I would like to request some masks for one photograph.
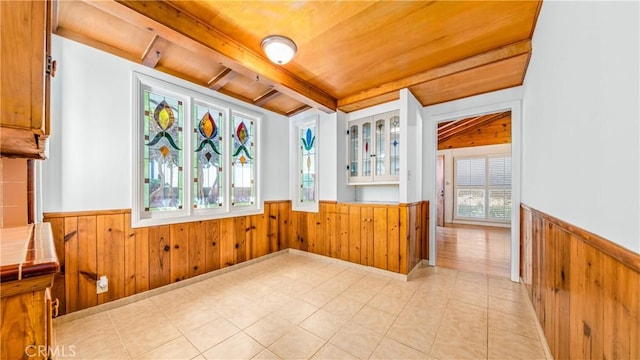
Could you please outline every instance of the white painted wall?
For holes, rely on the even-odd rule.
[[[58,64],[58,70],[52,86],[50,158],[42,164],[43,212],[115,209],[131,208],[131,124],[132,118],[131,71],[138,71],[185,87],[194,86],[190,83],[69,40],[53,36],[53,52]],[[197,87],[198,91],[264,114],[261,147],[263,160],[262,190],[263,200],[280,200],[289,198],[289,179],[288,118],[244,103],[202,87]]]
[[[640,127],[639,92],[640,2],[545,2],[542,7],[533,39],[533,54],[527,73],[524,86],[523,165],[522,200],[525,204],[601,236],[640,254]]]
[[[401,157],[401,167],[399,191],[400,199],[399,203],[410,203],[422,200],[422,162],[423,154],[422,127],[423,123],[422,110],[422,105],[408,89],[402,89],[400,92],[400,119],[407,119],[407,125],[404,131],[401,126],[401,144],[403,141],[406,145],[405,156]]]
[[[493,155],[511,154],[511,144],[501,144],[497,145],[493,145],[454,149],[444,150],[439,150],[436,154],[444,156],[445,203],[445,222],[450,223],[455,222],[459,223],[487,225],[487,222],[471,221],[454,220],[453,216],[454,210],[454,165],[455,167],[454,158],[461,157],[467,157]],[[492,222],[488,222],[492,226],[511,226],[508,224]],[[514,207],[514,211],[518,211]]]

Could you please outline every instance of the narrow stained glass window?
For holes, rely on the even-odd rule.
[[[161,211],[182,209],[183,201],[183,181],[182,177],[183,165],[182,146],[183,138],[183,103],[179,100],[147,90],[144,90],[144,207],[144,211]]]
[[[399,175],[399,164],[400,166],[399,157],[400,151],[399,147],[400,135],[400,121],[398,116],[391,117],[390,132],[390,150],[390,175]]]
[[[255,127],[254,120],[250,119],[235,114],[232,116],[233,140],[232,166],[231,203],[234,206],[253,205],[256,199],[255,188],[255,175],[256,169],[255,164]]]
[[[193,112],[194,136],[194,147],[195,145],[194,158],[193,201],[194,208],[214,208],[223,206],[224,194],[224,180],[223,171],[224,167],[223,146],[223,129],[224,117],[222,111],[195,103]]]
[[[376,149],[375,156],[375,160],[376,168],[375,175],[386,175],[385,160],[386,153],[385,152],[385,120],[377,120],[375,123]]]
[[[305,127],[300,128],[300,141],[301,141],[299,158],[301,163],[300,164],[300,203],[311,202],[315,202],[316,173],[315,169],[316,157],[316,149],[315,142],[316,138],[315,133],[315,126]]]
[[[350,176],[358,176],[358,126],[350,126]]]
[[[371,136],[371,123],[364,123],[362,127],[362,140],[363,144],[362,153],[362,176],[371,176],[371,156],[370,152]]]

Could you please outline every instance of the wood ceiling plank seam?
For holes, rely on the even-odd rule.
[[[163,54],[166,49],[170,44],[170,42],[156,34],[145,50],[141,58],[142,64],[146,66],[151,68],[155,68],[160,60]]]
[[[330,95],[297,77],[282,67],[273,64],[265,58],[252,52],[252,51],[216,29],[164,2],[152,1],[130,1],[124,0],[115,2],[111,1],[88,2],[89,4],[131,23],[144,26],[155,33],[190,50],[197,52],[207,51],[212,52],[223,58],[223,65],[231,68],[235,71],[251,78],[255,77],[262,82],[302,102],[312,105],[326,112],[335,112],[337,105],[337,100]],[[170,24],[165,24],[167,18],[172,20]]]
[[[253,104],[257,106],[262,106],[274,98],[278,96],[280,96],[280,94],[277,90],[273,89],[259,96],[258,98],[254,99]]]
[[[444,77],[483,66],[531,52],[531,39],[526,39],[503,47],[486,52],[420,73],[413,75],[394,81],[345,97],[338,99],[338,108],[341,109],[345,106],[353,104],[366,99],[418,85]]]

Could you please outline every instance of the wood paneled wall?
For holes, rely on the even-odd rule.
[[[562,359],[640,359],[640,256],[605,239],[529,207],[522,205],[521,210],[521,276],[533,304],[554,358]]]
[[[288,220],[291,206],[289,201],[265,203],[264,214],[131,229],[130,224],[130,210],[119,210],[67,213],[46,213],[43,220],[51,223],[62,272],[54,279],[53,296],[61,301],[60,313],[68,313],[118,299],[262,256],[288,247]],[[96,280],[103,275],[109,276],[108,292],[96,296]]]
[[[272,253],[289,247],[322,255],[405,274],[412,270],[421,260],[428,258],[428,202],[394,205],[382,205],[322,202],[318,213],[292,211],[290,200],[265,203],[265,214],[131,229],[130,224],[130,210],[117,210],[45,214],[44,221],[51,223],[62,272],[56,275],[51,295],[61,301],[60,314],[69,313],[132,295]],[[109,281],[109,291],[96,296],[96,279],[105,274]]]
[[[428,202],[394,205],[325,202],[321,201],[319,213],[292,211],[291,215],[290,242],[289,247],[351,262],[405,274],[412,270],[421,260],[428,258]]]

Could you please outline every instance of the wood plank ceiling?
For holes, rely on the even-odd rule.
[[[339,110],[349,112],[399,98],[399,89],[408,88],[424,106],[515,86],[522,84],[531,52],[531,39],[542,1],[534,1],[211,1],[101,1],[59,1],[54,26],[56,34],[215,90],[246,102],[289,116],[313,107],[328,112]],[[272,65],[260,47],[261,39],[272,34],[286,35],[296,42],[298,51],[293,60],[284,66]]]
[[[463,148],[487,145],[506,144],[511,143],[511,111],[505,111],[505,112],[475,116],[448,122],[442,122],[438,124],[438,150]]]

